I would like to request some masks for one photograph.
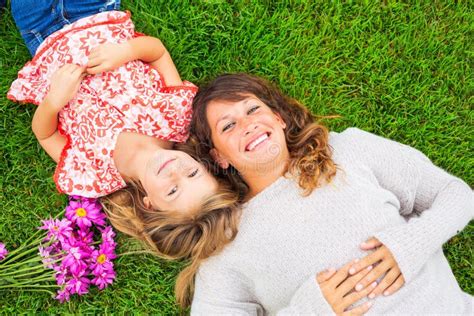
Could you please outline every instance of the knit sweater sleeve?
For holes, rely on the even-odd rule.
[[[220,267],[216,265],[204,265],[199,270],[195,279],[195,287],[193,300],[191,308],[191,315],[264,315],[266,313],[263,307],[253,295],[253,282],[238,272],[231,269]],[[315,276],[311,276],[297,289],[288,305],[277,312],[277,315],[300,315],[304,314],[309,315],[334,315],[333,311],[323,296],[317,283]]]
[[[414,148],[351,127],[340,135],[345,134],[351,144],[356,159],[371,169],[381,187],[394,193],[400,202],[400,214],[405,217],[414,213],[421,215],[411,217],[407,222],[385,229],[374,234],[393,254],[406,281],[410,282],[430,257],[450,238],[460,231],[473,218],[474,210],[474,196],[472,191],[466,183],[432,164],[426,156]]]

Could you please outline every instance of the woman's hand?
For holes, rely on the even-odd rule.
[[[80,86],[81,81],[86,74],[84,67],[73,64],[66,64],[57,70],[52,76],[50,85],[50,89],[43,102],[47,105],[49,109],[54,111],[57,113],[75,96]]]
[[[89,55],[89,60],[87,66],[87,73],[92,74],[96,74],[101,73],[107,71],[114,70],[128,62],[134,59],[133,55],[132,48],[128,42],[118,44],[112,43],[108,43],[102,44],[92,49]]]
[[[369,298],[373,298],[383,293],[384,296],[389,295],[399,290],[404,285],[405,281],[396,261],[389,249],[385,246],[376,238],[371,238],[360,245],[363,250],[377,249],[374,252],[363,258],[352,266],[348,272],[352,275],[368,266],[374,266],[374,269],[355,286],[356,291],[360,291],[379,278],[385,275],[376,288],[369,294]]]
[[[349,270],[356,261],[352,261],[347,264],[337,271],[334,269],[330,269],[320,273],[317,276],[317,280],[323,295],[334,311],[338,315],[342,315],[346,316],[351,315],[362,315],[368,311],[372,305],[372,302],[367,302],[350,310],[347,310],[350,306],[366,296],[376,287],[377,283],[373,282],[370,286],[358,292],[354,291],[354,286],[368,274],[372,270],[372,266],[367,267],[353,276],[349,276]]]

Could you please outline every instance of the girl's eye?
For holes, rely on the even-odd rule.
[[[224,126],[222,130],[222,132],[224,132],[231,128],[236,123],[231,122],[233,123],[229,123]]]
[[[198,172],[198,168],[197,168],[187,177],[191,178],[195,176]]]
[[[173,195],[177,190],[177,186],[174,186],[171,191],[166,195],[170,196]]]
[[[247,113],[247,114],[251,114],[255,112],[256,110],[260,108],[260,106],[255,106],[251,108]]]

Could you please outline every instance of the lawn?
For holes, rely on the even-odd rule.
[[[460,177],[472,186],[474,181],[473,131],[473,13],[468,1],[428,1],[415,5],[400,4],[390,1],[341,4],[336,1],[274,1],[167,1],[123,0],[122,9],[130,10],[138,31],[161,38],[169,50],[183,78],[201,84],[219,74],[229,72],[246,72],[263,76],[277,83],[283,91],[299,100],[318,115],[337,115],[341,117],[324,121],[330,128],[337,131],[353,126],[408,144],[422,151],[437,165]],[[21,67],[30,57],[8,11],[3,11],[0,22],[0,175],[0,239],[11,248],[25,240],[39,225],[39,220],[62,210],[66,202],[65,197],[57,194],[52,178],[55,164],[39,147],[30,127],[35,106],[12,103],[6,99],[7,90]],[[116,260],[117,281],[103,292],[95,290],[83,297],[74,297],[69,303],[61,304],[44,293],[1,292],[0,313],[8,314],[31,313],[115,313],[178,314],[179,310],[174,303],[173,283],[181,265],[160,260],[148,255],[122,256]],[[444,251],[463,291],[474,294],[474,221],[469,226],[445,244]],[[118,252],[123,253],[137,248],[137,244],[120,235]]]

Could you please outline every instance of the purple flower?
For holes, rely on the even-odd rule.
[[[75,294],[76,293],[79,295],[83,295],[88,293],[88,292],[90,281],[88,278],[83,275],[77,275],[79,276],[74,276],[69,280],[66,283],[66,288],[71,294]]]
[[[71,222],[67,219],[61,219],[63,220],[55,219],[51,219],[47,220],[42,220],[43,225],[38,229],[47,230],[47,235],[45,239],[47,241],[52,239],[55,240],[64,241],[71,237],[72,229]]]
[[[0,244],[0,261],[4,259],[7,255],[8,254],[8,250],[6,249],[5,244],[1,243]]]
[[[86,199],[77,201],[71,200],[69,204],[66,209],[66,217],[71,221],[77,224],[80,229],[85,229],[92,226],[94,224],[101,226],[105,226],[105,220],[106,216],[101,210],[100,204],[94,200]]]
[[[72,247],[67,250],[67,254],[61,263],[63,266],[67,267],[72,274],[77,276],[81,274],[87,267],[85,260],[90,257],[90,254],[81,247]]]
[[[110,245],[114,248],[115,248],[116,244],[114,239],[115,235],[115,234],[111,226],[107,226],[105,229],[101,230],[101,236],[104,243],[108,243]]]
[[[42,258],[42,262],[45,268],[53,269],[54,267],[53,263],[55,259],[54,260],[51,256],[54,251],[54,246],[50,246],[46,247],[46,248],[41,245],[37,248],[39,249],[39,253]]]
[[[56,297],[54,297],[62,303],[66,302],[64,301],[69,301],[70,297],[70,294],[66,287],[62,288],[64,289],[59,290]]]
[[[94,276],[96,277],[92,279],[92,284],[97,285],[100,290],[102,290],[108,286],[110,284],[112,284],[116,276],[114,271],[112,270],[105,270],[100,273]]]
[[[100,274],[105,270],[109,270],[113,271],[113,265],[112,260],[116,258],[115,251],[115,246],[105,242],[99,246],[99,249],[92,252],[92,263],[90,267],[93,272],[96,276]]]

